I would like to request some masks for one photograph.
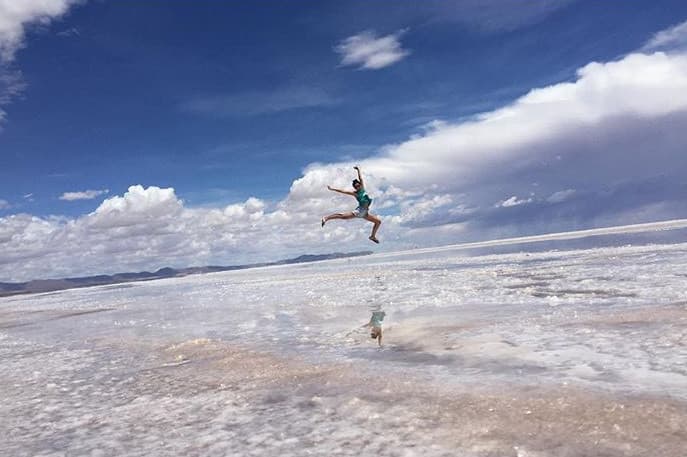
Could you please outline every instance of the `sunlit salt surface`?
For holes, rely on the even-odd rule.
[[[508,251],[441,249],[220,273],[0,299],[0,412],[1,456],[62,455],[216,455],[563,456],[686,456],[687,442],[687,243],[575,248],[562,244],[512,246]],[[377,310],[385,311],[383,345],[380,349],[363,326]]]

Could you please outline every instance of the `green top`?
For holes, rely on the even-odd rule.
[[[372,200],[366,193],[365,189],[361,187],[355,192],[355,196],[359,204],[359,206],[364,207],[366,208],[370,206],[372,202]]]
[[[385,312],[383,311],[377,311],[372,313],[372,315],[370,323],[373,327],[380,327],[382,326],[382,322],[385,316]]]

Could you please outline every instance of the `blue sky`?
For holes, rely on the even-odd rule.
[[[137,2],[56,0],[16,2],[0,0],[0,245],[4,244],[0,280],[242,261],[273,259],[293,253],[366,250],[368,225],[358,220],[319,228],[319,217],[327,212],[352,209],[349,200],[326,192],[326,183],[345,186],[353,176],[351,165],[362,164],[377,211],[384,219],[381,250],[687,217],[683,127],[687,112],[682,102],[687,3],[675,0],[607,2],[591,1],[321,1],[153,1]]]

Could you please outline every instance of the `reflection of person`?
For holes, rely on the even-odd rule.
[[[365,190],[362,175],[358,166],[354,167],[357,172],[358,178],[353,180],[352,184],[355,191],[340,190],[327,185],[328,190],[352,196],[358,201],[358,206],[353,212],[339,213],[333,213],[322,218],[321,225],[324,226],[326,222],[332,219],[343,219],[362,218],[374,224],[369,239],[376,243],[380,243],[376,236],[377,231],[382,221],[376,216],[369,212],[369,208],[373,200],[367,194]]]
[[[371,327],[371,338],[378,340],[378,344],[381,348],[382,342],[382,322],[385,316],[385,311],[374,311],[369,323],[364,326]]]

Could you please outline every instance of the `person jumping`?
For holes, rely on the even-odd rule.
[[[357,172],[358,178],[352,181],[354,191],[350,191],[338,189],[328,186],[326,187],[331,191],[353,196],[358,201],[358,206],[353,212],[337,213],[333,213],[322,218],[321,223],[323,228],[325,223],[332,219],[343,219],[362,218],[374,224],[369,239],[375,243],[379,243],[376,234],[382,221],[376,216],[370,213],[369,210],[372,200],[366,193],[361,172],[359,167],[355,166],[354,168]]]

